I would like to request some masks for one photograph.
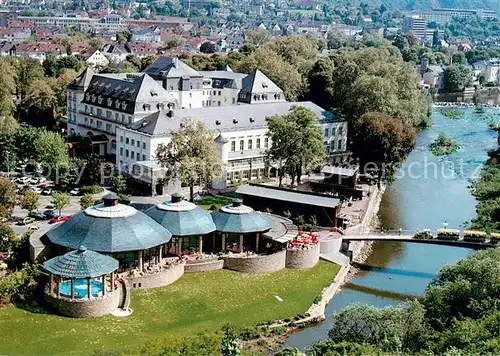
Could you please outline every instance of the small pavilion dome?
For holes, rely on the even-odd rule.
[[[78,249],[82,244],[90,250],[109,253],[143,250],[166,243],[171,239],[172,234],[150,217],[132,207],[118,203],[118,197],[114,194],[108,194],[103,199],[103,203],[90,207],[75,215],[67,221],[47,232],[48,239],[54,244],[74,249]]]
[[[78,250],[71,251],[63,255],[55,257],[43,263],[43,268],[53,275],[69,278],[94,278],[108,274],[118,269],[119,262],[112,257],[100,254],[96,252],[88,250],[83,246],[79,246]]]
[[[183,236],[204,235],[213,232],[216,228],[211,216],[209,213],[194,204],[183,199],[182,193],[173,193],[170,201],[165,201],[146,211],[146,214],[165,228],[172,233],[173,236]]]
[[[246,233],[261,232],[269,230],[273,225],[273,221],[261,213],[255,211],[250,207],[242,205],[242,199],[234,199],[232,204],[227,205],[223,207],[218,211],[211,212],[217,231],[227,233],[236,233],[241,234]]]

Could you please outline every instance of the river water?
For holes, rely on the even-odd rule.
[[[477,114],[471,109],[467,109],[462,120],[453,120],[443,116],[436,109],[433,113],[433,127],[419,133],[416,148],[410,155],[400,171],[397,180],[387,188],[382,200],[378,216],[381,224],[386,230],[402,228],[406,230],[429,228],[434,230],[441,227],[446,222],[449,228],[457,228],[474,217],[476,200],[470,193],[470,179],[474,178],[487,158],[487,151],[497,147],[497,134],[488,128],[488,121],[492,119],[500,121],[500,109],[491,109],[485,114]],[[423,295],[426,287],[440,268],[447,264],[452,264],[467,255],[470,249],[420,244],[380,242],[374,245],[373,252],[364,264],[367,268],[359,272],[334,298],[326,309],[326,321],[317,326],[301,330],[289,336],[284,346],[291,346],[303,349],[314,342],[326,338],[331,322],[328,316],[349,304],[358,302],[371,304],[379,307],[396,304],[407,298]],[[428,149],[429,145],[441,132],[445,132],[460,145],[459,151],[446,158],[432,156]]]

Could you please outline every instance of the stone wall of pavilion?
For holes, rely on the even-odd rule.
[[[269,255],[253,255],[246,257],[242,257],[238,255],[226,255],[221,257],[224,261],[224,268],[236,271],[250,273],[265,273],[274,272],[285,268],[286,252],[285,250]]]
[[[170,284],[174,282],[183,276],[185,263],[181,263],[177,265],[174,265],[167,269],[165,269],[160,272],[135,276],[127,276],[125,277],[130,285],[131,289],[142,289],[155,288],[165,286]]]
[[[208,261],[203,262],[203,260],[199,261],[188,261],[185,266],[184,268],[184,272],[187,273],[205,272],[222,269],[224,265],[224,260],[217,259],[217,260],[213,259]]]
[[[307,248],[294,249],[290,249],[286,251],[286,268],[299,269],[303,269],[310,268],[316,265],[319,260],[320,254],[320,247],[319,243],[308,246]]]
[[[97,317],[109,314],[115,310],[118,307],[120,298],[120,293],[119,289],[113,292],[109,292],[104,296],[96,298],[88,299],[85,298],[72,300],[65,297],[58,298],[49,294],[48,293],[48,289],[46,289],[45,297],[45,301],[59,314],[66,316],[80,318],[93,317]]]

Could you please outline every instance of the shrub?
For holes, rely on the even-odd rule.
[[[128,196],[124,194],[119,194],[118,197],[118,201],[120,204],[129,205],[131,202],[131,198]]]
[[[97,185],[86,185],[88,186],[83,186],[80,190],[82,194],[96,194],[100,192],[101,192],[101,187],[100,187]]]

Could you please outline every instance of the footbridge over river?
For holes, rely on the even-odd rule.
[[[414,232],[402,230],[403,231],[391,231],[383,233],[372,232],[364,234],[346,234],[342,235],[342,250],[346,251],[350,250],[348,244],[352,241],[382,241],[405,242],[425,244],[440,245],[460,247],[475,249],[480,249],[499,246],[498,239],[487,235],[480,237],[457,236],[455,237],[442,238],[430,235],[423,237],[416,237]]]

